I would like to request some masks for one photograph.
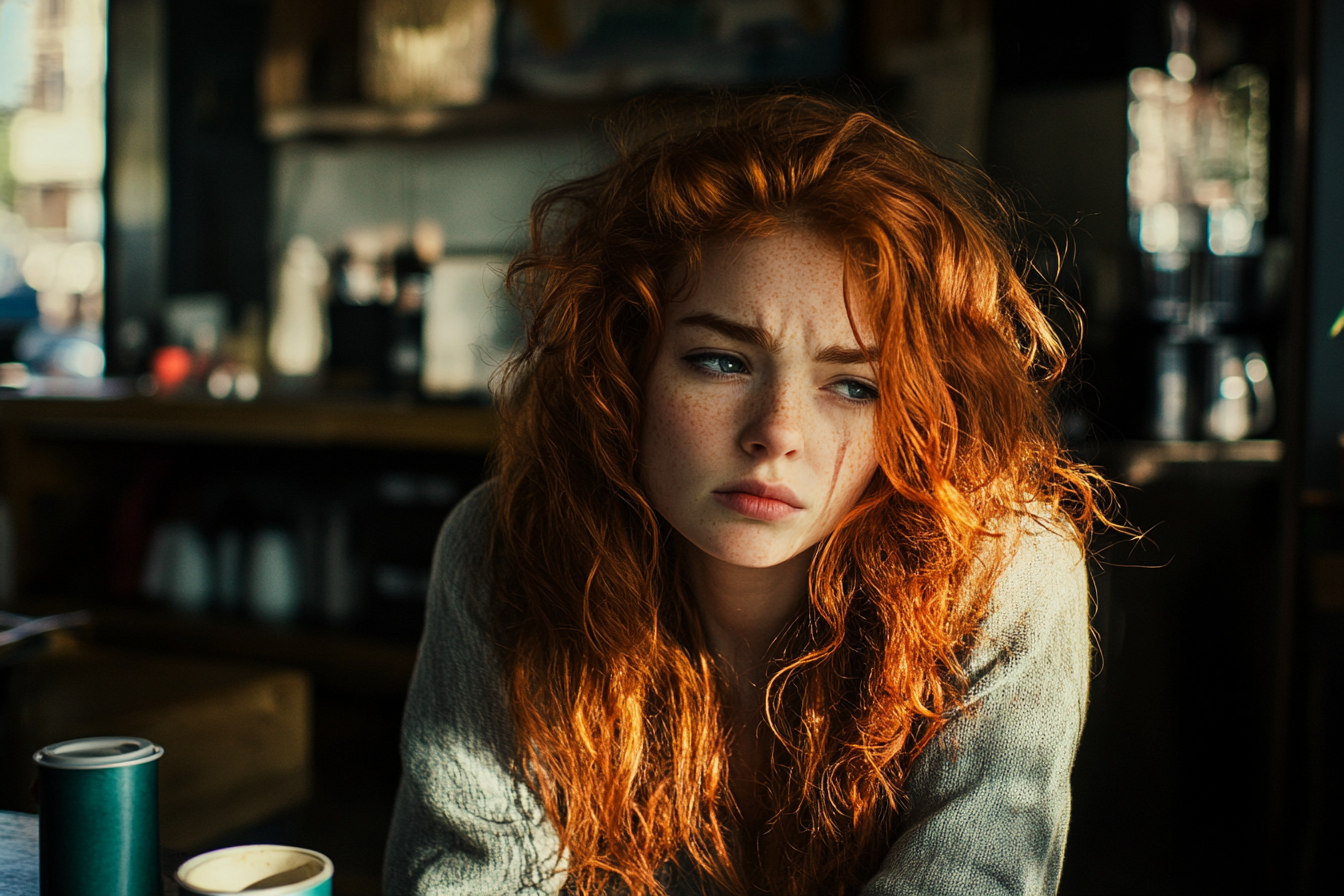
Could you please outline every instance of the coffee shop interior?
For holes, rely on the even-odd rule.
[[[503,267],[524,242],[529,205],[543,187],[599,168],[610,154],[607,123],[638,108],[675,117],[715,94],[789,86],[871,106],[944,155],[985,170],[1018,204],[1033,283],[1074,301],[1085,319],[1068,385],[1056,398],[1061,438],[1114,482],[1126,518],[1144,537],[1100,540],[1092,562],[1094,651],[1090,706],[1073,776],[1073,804],[1062,893],[1321,892],[1336,875],[1344,738],[1344,277],[1344,2],[1322,0],[111,0],[0,0],[0,809],[35,813],[33,752],[49,743],[95,734],[137,735],[159,743],[162,846],[183,856],[242,842],[296,844],[332,857],[336,894],[375,894],[399,774],[398,737],[438,528],[457,500],[488,476],[494,429],[490,377],[522,331],[501,287]]]

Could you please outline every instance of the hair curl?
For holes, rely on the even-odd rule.
[[[810,96],[720,102],[707,116],[617,143],[616,160],[601,173],[545,191],[532,209],[529,250],[511,264],[508,280],[528,320],[526,347],[505,367],[496,467],[493,618],[517,735],[518,765],[562,837],[569,889],[592,895],[619,881],[634,895],[660,891],[660,869],[672,861],[728,892],[846,893],[877,869],[901,811],[903,774],[965,695],[961,664],[988,599],[990,579],[973,575],[973,560],[989,528],[1035,502],[1072,521],[1081,541],[1097,517],[1097,476],[1061,451],[1048,398],[1069,354],[1013,266],[1015,216],[982,173],[939,157],[871,114]],[[806,227],[843,247],[852,308],[878,337],[877,472],[863,497],[813,555],[809,603],[778,642],[767,698],[770,821],[754,839],[743,833],[730,790],[721,685],[679,570],[675,543],[645,496],[638,473],[642,378],[660,341],[663,304],[697,269],[708,239],[766,234],[784,227]]]

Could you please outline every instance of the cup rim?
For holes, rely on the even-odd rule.
[[[234,896],[235,891],[207,890],[183,880],[184,871],[189,872],[215,858],[238,852],[261,849],[280,849],[302,854],[321,861],[323,868],[316,876],[295,883],[258,890],[247,890],[249,896],[285,896],[289,894],[301,893],[328,880],[333,876],[334,865],[326,855],[311,849],[281,844],[247,844],[213,850],[196,855],[182,863],[175,872],[174,879],[180,889],[186,888],[184,892],[209,896]]]
[[[133,766],[157,760],[164,754],[164,748],[151,741],[141,737],[103,735],[71,739],[46,746],[33,754],[33,761],[40,766],[56,769],[72,769],[89,770]],[[122,753],[94,756],[72,755],[82,747],[92,746],[97,744],[135,744],[135,749]]]

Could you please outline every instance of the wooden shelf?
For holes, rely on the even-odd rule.
[[[90,610],[92,616],[91,637],[95,644],[201,658],[211,658],[304,669],[311,674],[315,683],[346,694],[404,699],[418,649],[414,644],[377,640],[345,632],[308,629],[297,626],[273,626],[234,617],[182,614],[150,606],[82,604],[78,607],[66,600],[47,599],[26,601],[22,608],[25,613],[43,615],[77,608]]]
[[[1302,492],[1300,498],[1301,506],[1305,508],[1333,510],[1344,507],[1344,493],[1320,489],[1307,489]]]
[[[274,142],[308,138],[391,137],[419,137],[521,132],[589,127],[592,122],[609,114],[613,107],[611,103],[550,100],[492,100],[478,105],[455,107],[400,108],[372,104],[293,107],[270,109],[262,114],[260,126],[264,137]]]
[[[1260,439],[1247,439],[1239,441],[1134,441],[1125,443],[1124,450],[1128,458],[1165,463],[1256,462],[1261,463],[1278,463],[1283,457],[1283,444],[1280,440]]]
[[[252,402],[136,398],[92,399],[15,398],[0,400],[0,426],[21,426],[30,438],[63,438],[147,441],[268,443],[318,446],[333,445],[482,452],[492,445],[497,421],[491,407],[420,405],[410,403],[260,400]]]
[[[1102,466],[1108,467],[1118,479],[1133,485],[1144,485],[1173,470],[1219,464],[1252,465],[1276,465],[1282,461],[1284,448],[1282,441],[1265,439],[1249,439],[1229,442],[1211,441],[1131,441],[1109,446],[1103,452]]]

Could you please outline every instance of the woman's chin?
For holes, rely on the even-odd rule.
[[[723,563],[738,567],[762,569],[775,567],[794,558],[807,547],[797,547],[793,540],[762,538],[758,536],[751,538],[713,539],[692,542],[703,553]]]

